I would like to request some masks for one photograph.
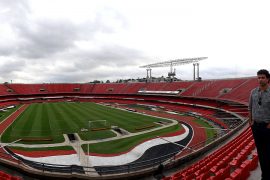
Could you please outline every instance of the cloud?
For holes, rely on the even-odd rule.
[[[12,12],[12,18],[16,19],[21,18],[30,11],[29,3],[28,0],[15,0],[9,1],[11,0],[1,0],[0,3],[1,10],[0,12],[3,13],[10,13],[9,16]],[[18,15],[20,16],[17,16]]]
[[[0,18],[2,22],[0,33],[0,53],[3,58],[12,60],[1,65],[2,80],[12,79],[16,82],[20,81],[25,82],[83,82],[91,81],[92,78],[104,78],[111,79],[112,74],[118,74],[120,68],[139,64],[140,60],[145,58],[143,53],[136,49],[122,45],[119,43],[109,41],[105,38],[116,33],[122,29],[127,28],[128,24],[124,16],[112,8],[108,7],[104,7],[98,10],[93,17],[84,19],[83,21],[77,21],[68,17],[53,18],[49,16],[36,16],[29,1],[25,0],[21,0],[10,1],[6,0],[0,2]],[[82,42],[87,45],[83,47],[77,46]]]
[[[9,40],[5,39],[5,43],[0,41],[0,52],[2,52],[6,55],[21,57],[32,59],[51,57],[55,54],[60,52],[64,52],[75,47],[74,43],[81,40],[90,41],[95,42],[95,34],[108,34],[116,32],[118,28],[124,27],[126,23],[122,15],[109,8],[106,8],[96,14],[95,18],[78,23],[74,22],[67,18],[58,18],[52,19],[48,17],[35,17],[32,13],[27,1],[18,1],[9,4],[7,0],[1,3],[5,11],[10,8],[10,11],[0,18],[4,24],[9,25],[10,31],[11,31],[9,35],[16,36],[16,41],[13,42],[13,48],[3,45]]]
[[[73,51],[69,53],[61,54],[56,55],[53,60],[50,61],[50,63],[46,62],[43,66],[45,72],[42,76],[42,81],[55,82],[88,82],[94,79],[104,79],[114,80],[121,77],[125,77],[129,78],[130,74],[139,69],[139,65],[141,65],[141,60],[146,59],[140,51],[119,46],[115,45],[116,46],[106,46],[102,47],[89,51],[73,49]],[[61,59],[58,59],[58,56],[65,59],[64,63]],[[40,64],[33,68],[38,68]],[[136,69],[133,69],[135,65]],[[33,73],[33,69],[31,70]]]
[[[22,60],[18,60],[9,58],[3,58],[2,56],[0,66],[0,73],[1,75],[0,80],[3,82],[8,81],[14,78],[19,78],[16,73],[24,70],[27,64],[26,65],[26,61]]]
[[[50,21],[46,20],[41,20],[37,22],[33,22],[33,24],[21,24],[15,28],[17,28],[18,36],[20,39],[16,53],[16,55],[21,57],[28,58],[39,58],[50,57],[54,54],[65,50],[72,47],[74,41],[77,37],[78,31],[76,31],[76,27],[70,22],[66,21]]]
[[[141,51],[118,45],[105,45],[107,46],[103,46],[96,49],[85,51],[80,51],[76,52],[69,57],[69,58],[73,59],[77,59],[77,61],[75,61],[75,66],[79,68],[80,69],[92,69],[101,66],[116,67],[114,68],[133,65],[138,65],[139,61],[145,58],[143,53]]]
[[[7,44],[4,45],[2,42],[0,45],[0,52],[1,56],[9,56],[11,54],[12,54],[13,50],[14,52],[13,48],[15,48],[11,45]]]

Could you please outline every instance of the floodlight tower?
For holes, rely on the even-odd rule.
[[[170,66],[170,72],[168,72],[168,78],[169,76],[172,80],[175,76],[176,74],[175,70],[176,70],[175,68],[173,73],[173,64],[171,61]]]
[[[151,83],[152,78],[152,74],[151,73],[152,69],[150,68],[145,69],[147,70],[147,79],[146,77],[147,81],[150,81]]]
[[[193,63],[193,80],[196,80],[196,78],[198,81],[199,77],[199,63]],[[197,78],[196,77],[196,65],[197,67]]]
[[[151,72],[151,68],[158,67],[165,67],[170,66],[170,72],[168,72],[168,76],[172,79],[176,76],[175,68],[173,72],[173,66],[188,64],[193,63],[194,69],[194,80],[196,80],[195,75],[195,66],[197,66],[197,78],[199,81],[199,64],[198,62],[202,60],[209,58],[207,57],[199,57],[197,58],[190,58],[178,59],[172,60],[161,62],[150,64],[142,66],[139,67],[142,68],[147,68],[147,81],[151,81],[152,77]],[[150,69],[150,77],[148,76],[148,72]]]

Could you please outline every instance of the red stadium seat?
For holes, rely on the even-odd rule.
[[[258,164],[258,154],[256,153],[257,154],[253,154],[252,158],[251,162],[252,160],[250,167],[250,169],[251,171],[257,168]]]
[[[242,173],[243,173],[241,168],[238,168],[230,174],[230,177],[234,180],[243,180],[242,177]]]

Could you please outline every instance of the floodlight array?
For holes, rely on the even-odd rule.
[[[182,65],[186,64],[195,63],[202,60],[207,59],[207,57],[200,57],[196,58],[186,58],[180,59],[170,60],[162,62],[155,63],[142,66],[139,67],[141,68],[145,68],[162,67],[171,66]]]

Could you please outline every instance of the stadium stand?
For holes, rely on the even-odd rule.
[[[251,129],[247,129],[244,131],[232,141],[227,144],[210,155],[197,162],[190,166],[170,176],[163,179],[164,180],[192,179],[194,178],[199,179],[245,179],[249,176],[249,172],[253,170],[257,167],[258,163],[258,156],[255,150],[255,145],[254,141],[252,137]]]
[[[165,85],[161,90],[166,91],[171,91],[182,90],[184,92],[190,85],[191,87],[193,83],[196,83],[192,81],[182,81],[180,82],[176,82],[166,83],[166,87]]]
[[[199,93],[205,88],[214,82],[212,81],[200,81],[202,82],[198,82],[194,83],[186,89],[187,90],[182,93],[181,92],[181,96],[195,96]]]
[[[123,88],[120,92],[124,94],[136,94],[139,90],[143,90],[147,84],[145,83],[128,83],[127,82],[126,87]]]
[[[6,86],[2,85],[0,85],[0,93],[2,96],[5,95],[9,95],[10,93],[9,91],[8,93],[8,88]]]
[[[94,88],[95,84],[81,84],[80,87],[80,92],[83,93],[88,93],[92,92],[93,88]]]
[[[97,94],[118,94],[126,85],[127,84],[119,83],[108,83],[104,84],[96,84],[93,89],[92,92],[92,93]]]
[[[244,103],[246,104],[248,102],[250,93],[253,88],[257,87],[257,79],[255,78],[250,78],[245,82],[243,83],[239,86],[231,90],[230,92],[219,97],[219,99],[232,100],[238,102]]]
[[[1,84],[0,87],[0,96],[11,95],[9,94],[14,94],[14,92],[10,87],[5,84]]]
[[[233,89],[238,86],[247,81],[247,79],[228,79],[224,80],[213,80],[211,84],[206,84],[205,88],[203,87],[201,91],[195,96],[199,97],[204,97],[217,98],[217,97],[227,93],[232,89]]]
[[[49,92],[47,93],[67,93],[74,92],[74,89],[78,88],[79,90],[80,86],[79,84],[44,84],[44,88]]]
[[[159,91],[163,89],[167,84],[168,83],[164,83],[160,82],[161,83],[147,83],[145,87],[144,86],[144,90],[151,91]]]
[[[46,90],[42,84],[9,84],[9,86],[12,90],[18,94],[32,94],[47,93]],[[44,91],[40,90],[43,89]]]

